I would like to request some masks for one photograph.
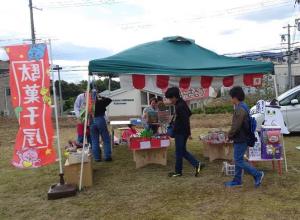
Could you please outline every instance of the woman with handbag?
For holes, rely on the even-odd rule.
[[[173,87],[167,90],[165,94],[166,98],[169,99],[172,104],[175,105],[175,117],[172,118],[171,124],[168,129],[168,132],[170,136],[175,138],[176,155],[176,159],[175,172],[169,173],[169,177],[178,177],[182,176],[183,157],[184,158],[189,161],[191,165],[195,168],[195,174],[196,178],[199,175],[200,171],[205,165],[199,161],[191,154],[186,150],[186,145],[188,138],[191,138],[190,121],[190,117],[192,114],[188,106],[185,101],[181,97],[179,88]]]

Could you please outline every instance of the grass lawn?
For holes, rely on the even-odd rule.
[[[230,121],[230,115],[198,115],[193,117],[192,123],[194,139],[189,142],[189,150],[198,158],[206,162],[207,167],[197,179],[193,175],[194,170],[184,161],[184,176],[180,178],[168,178],[167,173],[174,170],[174,149],[173,145],[168,150],[168,166],[150,165],[140,169],[135,169],[135,164],[132,159],[132,153],[124,146],[114,147],[112,163],[100,163],[94,164],[94,186],[81,192],[75,197],[51,201],[47,201],[47,192],[50,185],[58,181],[58,164],[32,170],[19,170],[10,165],[14,141],[18,125],[13,121],[0,119],[0,174],[0,219],[92,219],[241,219],[300,219],[300,152],[294,148],[300,145],[300,136],[291,136],[285,137],[286,147],[289,166],[289,172],[280,177],[277,173],[272,171],[271,164],[258,164],[258,167],[266,172],[266,176],[262,186],[258,189],[254,189],[252,177],[245,176],[243,188],[227,189],[223,188],[223,182],[231,179],[221,175],[221,161],[210,163],[202,157],[202,147],[197,138],[199,134],[204,133],[211,129],[220,127],[226,130]],[[61,127],[62,145],[75,136],[74,122],[64,121]]]

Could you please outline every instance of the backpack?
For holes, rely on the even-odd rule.
[[[254,147],[255,143],[257,140],[256,135],[255,137],[255,133],[257,125],[256,119],[254,117],[250,116],[249,110],[248,106],[243,103],[242,103],[238,106],[242,108],[247,112],[249,124],[249,132],[248,136],[249,134],[247,141],[247,145],[250,147]]]

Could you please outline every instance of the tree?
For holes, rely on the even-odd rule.
[[[75,97],[84,91],[78,84],[73,83],[69,83],[63,80],[61,82],[62,96],[63,100],[65,100],[71,97]],[[59,95],[59,82],[57,81],[55,81],[56,94]]]
[[[78,84],[73,83],[69,83],[63,80],[61,81],[62,97],[65,102],[64,103],[64,110],[67,110],[73,108],[74,103],[77,96],[82,93],[86,91],[87,85],[87,81],[85,80],[80,81]],[[95,80],[93,83],[98,92],[102,92],[106,90],[108,90],[109,84],[109,80],[110,79],[106,78],[104,80],[98,79],[100,80]],[[120,88],[120,82],[112,80],[111,83],[111,89],[112,91]],[[59,81],[55,81],[56,95],[59,96]],[[52,93],[52,88],[51,90],[51,95]]]

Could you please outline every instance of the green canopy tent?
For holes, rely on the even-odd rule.
[[[94,74],[111,77],[116,76],[120,76],[121,87],[128,89],[134,88],[151,90],[158,89],[163,90],[171,86],[177,86],[184,90],[191,88],[198,88],[221,87],[221,86],[230,87],[234,85],[259,86],[262,84],[262,78],[264,73],[273,73],[274,69],[273,63],[253,61],[219,55],[196,44],[194,40],[178,36],[164,38],[161,40],[147,43],[135,46],[110,57],[92,60],[89,63],[89,75]],[[82,169],[81,171],[79,188],[81,189]]]
[[[159,41],[150,42],[133,47],[117,54],[106,58],[91,60],[89,63],[89,72],[99,74],[128,74],[135,73],[151,75],[164,74],[178,76],[228,76],[245,74],[250,73],[262,73],[273,72],[273,63],[252,61],[219,55],[196,44],[195,44],[194,40],[176,36],[174,37],[167,37]]]
[[[126,88],[149,89],[164,89],[170,86],[178,86],[184,89],[192,87],[197,88],[219,87],[223,86],[228,87],[235,85],[257,86],[261,85],[262,74],[274,72],[274,65],[270,62],[263,62],[253,61],[219,55],[196,44],[194,40],[178,36],[162,38],[162,40],[150,42],[133,47],[117,54],[106,58],[91,60],[89,63],[89,73],[105,76],[116,75],[120,75],[121,87]]]

